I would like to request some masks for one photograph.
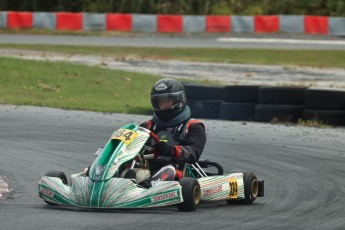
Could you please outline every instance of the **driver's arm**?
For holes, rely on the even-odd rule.
[[[204,148],[206,141],[205,126],[201,123],[193,123],[189,128],[188,132],[183,140],[181,140],[180,145],[176,146],[174,146],[173,151],[174,151],[173,156],[176,161],[180,162],[193,163],[197,162]]]
[[[188,132],[184,138],[183,140],[179,140],[181,145],[170,147],[169,154],[170,155],[172,155],[175,161],[189,163],[193,163],[197,162],[204,148],[206,141],[205,127],[204,126],[201,122],[191,122],[191,124],[188,128]],[[149,128],[151,124],[149,120],[140,125],[140,126],[144,127]]]

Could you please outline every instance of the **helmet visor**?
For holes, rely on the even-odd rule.
[[[180,92],[169,93],[161,94],[151,95],[151,101],[154,111],[162,111],[172,109],[179,105],[183,99],[184,92],[182,91],[178,91]]]

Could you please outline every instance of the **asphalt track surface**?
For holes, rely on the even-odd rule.
[[[317,50],[345,50],[345,39],[341,37],[319,36],[296,35],[278,34],[269,34],[249,35],[235,34],[215,35],[211,34],[205,35],[166,35],[138,34],[131,36],[112,37],[108,36],[98,36],[58,35],[24,35],[0,34],[0,44],[20,44],[53,45],[74,45],[97,46],[116,46],[145,47],[162,47],[169,48],[180,47],[195,48],[199,47],[216,48],[242,48],[265,49],[297,49],[306,50],[310,49]]]
[[[94,153],[98,147],[104,145],[114,130],[127,123],[139,123],[146,120],[148,116],[97,113],[22,106],[21,107],[0,105],[0,175],[5,175],[12,191],[5,200],[0,201],[0,229],[179,229],[324,229],[344,229],[345,223],[344,207],[345,201],[345,166],[345,157],[344,148],[345,128],[327,129],[256,123],[204,120],[207,130],[207,143],[202,157],[214,160],[222,164],[226,172],[235,169],[251,170],[260,178],[265,180],[266,190],[265,198],[258,198],[253,205],[227,205],[225,201],[210,203],[202,203],[195,212],[187,213],[179,212],[176,207],[167,207],[151,209],[100,211],[53,207],[47,205],[38,196],[38,181],[48,170],[62,170],[69,176],[73,173],[80,171],[94,160]]]

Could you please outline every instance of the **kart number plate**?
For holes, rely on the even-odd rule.
[[[237,198],[238,192],[238,187],[237,180],[235,179],[228,179],[229,189],[229,194],[228,198],[233,198],[231,199]]]
[[[132,130],[126,129],[119,129],[114,132],[111,138],[112,139],[114,140],[115,139],[123,141],[126,145],[127,145],[134,140],[137,135],[137,133]]]

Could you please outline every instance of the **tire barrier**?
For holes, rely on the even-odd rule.
[[[187,104],[190,108],[191,109],[191,113],[192,117],[197,118],[204,118],[204,112],[203,114],[204,108],[202,102],[202,100],[198,100],[188,99],[188,96],[187,98]]]
[[[192,116],[196,118],[216,119],[219,119],[220,115],[220,108],[222,104],[223,100],[191,100],[187,99],[187,104],[190,108],[192,113]]]
[[[241,120],[245,121],[249,120],[253,120],[255,113],[255,107],[257,103],[258,99],[258,93],[260,86],[258,85],[235,85],[231,86],[225,86],[223,90],[223,99],[224,101],[221,106],[220,111],[220,119],[229,120],[233,120],[237,121]]]
[[[56,30],[63,30],[61,31],[68,30],[82,30],[83,18],[83,14],[81,13],[74,13],[64,12],[60,12],[56,14]]]
[[[233,86],[225,86],[223,92],[223,98],[225,102],[240,103],[257,103],[258,101],[258,94],[260,86],[258,85],[235,85]]]
[[[331,90],[325,89],[309,88],[306,92],[305,105],[306,109],[319,110],[345,110],[345,91],[343,90]]]
[[[252,103],[239,103],[223,102],[221,105],[220,112],[220,116],[219,118],[223,120],[243,121],[254,120],[256,104]]]
[[[204,110],[205,116],[205,118],[214,119],[218,119],[220,116],[220,108],[223,101],[221,100],[203,100],[202,102]]]
[[[198,85],[194,84],[187,84],[189,83],[185,84],[184,85],[186,92],[187,99],[202,100],[223,100],[223,87],[211,86]]]
[[[227,86],[221,87],[196,85],[194,84],[184,84],[186,90],[187,102],[191,109],[193,117],[198,118],[219,119],[237,121],[249,121],[268,122],[277,121],[296,122],[301,119],[306,121],[311,120],[315,120],[324,124],[335,125],[345,125],[345,90],[337,89],[323,89],[300,87],[272,86],[244,85]]]
[[[305,109],[303,113],[303,119],[306,120],[315,120],[326,124],[335,125],[345,125],[345,112],[344,110],[340,111],[334,110],[315,110]]]
[[[309,88],[306,92],[305,105],[305,109],[303,115],[303,120],[316,120],[326,124],[337,125],[345,125],[345,90],[334,90],[314,88]]]
[[[223,101],[223,87],[212,86],[208,86],[192,84],[184,83],[184,86],[186,91],[187,103],[190,107],[192,112],[192,116],[213,119],[219,119],[220,109],[221,104]]]
[[[306,87],[287,87],[281,86],[277,87],[269,86],[263,86],[259,88],[258,99],[258,104],[255,109],[255,121],[269,122],[275,120],[291,122],[296,122],[302,117],[304,106]]]
[[[297,122],[302,116],[304,108],[304,106],[298,105],[270,105],[258,104],[255,109],[255,121],[266,122],[270,122],[275,120],[282,121],[293,122]]]
[[[261,104],[269,104],[288,105],[304,105],[306,87],[277,87],[267,86],[263,86],[259,88],[258,99],[258,103]]]
[[[111,31],[173,33],[189,32],[202,33],[226,33],[230,32],[241,33],[273,33],[277,32],[288,33],[296,33],[313,34],[345,36],[345,17],[312,16],[274,15],[235,16],[237,15],[226,16],[212,15],[195,16],[185,15],[165,15],[106,13],[70,12],[53,12],[49,13],[43,12],[22,12],[6,11],[0,13],[0,28],[15,29],[28,29],[32,28],[36,29],[69,30],[102,30]]]

